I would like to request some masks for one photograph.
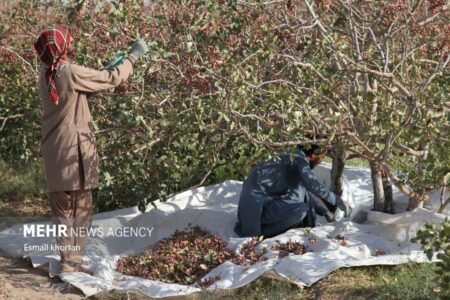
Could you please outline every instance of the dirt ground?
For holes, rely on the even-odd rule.
[[[48,273],[45,269],[35,269],[28,260],[24,259],[8,257],[0,252],[0,299],[27,300],[35,300],[66,299],[70,300],[83,299],[83,294],[73,286],[71,287],[65,284],[58,277],[49,278]],[[50,212],[46,199],[12,199],[8,201],[0,201],[0,211],[2,216],[0,218],[0,230],[5,229],[12,225],[17,224],[21,217],[25,220],[34,216],[48,216]]]
[[[61,299],[74,300],[83,299],[83,295],[79,290],[74,287],[68,286],[62,282],[59,278],[49,278],[46,270],[32,268],[31,263],[24,259],[11,258],[2,256],[0,259],[0,299],[27,300],[38,300]]]

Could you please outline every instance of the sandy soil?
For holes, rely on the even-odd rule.
[[[29,300],[39,300],[43,299],[47,300],[52,299],[64,299],[71,300],[82,299],[83,295],[79,290],[74,287],[69,286],[65,284],[58,278],[49,278],[47,270],[32,268],[31,263],[24,259],[11,258],[2,256],[0,259],[0,299]]]
[[[57,277],[49,278],[47,270],[41,269],[34,269],[28,260],[8,257],[0,252],[0,299],[29,300],[71,299],[69,300],[83,299],[83,295],[79,290],[64,283]],[[28,218],[33,219],[33,216],[48,216],[50,212],[46,199],[12,199],[8,201],[0,201],[0,209],[2,217],[0,217],[0,230],[5,229],[15,224],[24,217],[24,221]]]

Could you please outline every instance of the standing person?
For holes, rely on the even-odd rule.
[[[58,27],[42,32],[34,46],[43,64],[40,73],[39,91],[43,111],[42,120],[42,134],[41,147],[48,187],[52,218],[54,223],[67,225],[68,231],[67,237],[60,236],[56,238],[61,251],[61,272],[74,272],[82,270],[81,264],[87,238],[86,234],[73,235],[71,231],[84,232],[90,227],[93,213],[92,206],[92,189],[98,187],[98,160],[92,120],[87,101],[87,94],[113,88],[127,80],[133,72],[133,63],[147,51],[147,44],[141,39],[135,41],[129,54],[122,64],[113,69],[100,71],[83,67],[70,63],[67,54],[73,51],[70,34],[67,27],[63,26]]]
[[[321,162],[325,155],[325,148],[315,144],[304,147],[300,145],[296,153],[283,153],[274,159],[261,162],[254,167],[244,182],[239,201],[238,210],[238,221],[235,227],[236,233],[241,236],[258,236],[271,237],[297,227],[314,227],[316,223],[316,213],[326,217],[328,221],[332,221],[332,214],[313,200],[310,193],[321,199],[330,211],[334,213],[337,208],[344,210],[346,218],[350,213],[350,209],[340,198],[318,182],[312,170],[316,166]]]

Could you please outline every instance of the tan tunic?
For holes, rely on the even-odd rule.
[[[49,192],[70,191],[94,188],[98,186],[98,160],[92,120],[87,101],[86,93],[96,92],[109,89],[117,86],[129,78],[133,71],[133,59],[128,58],[121,65],[110,71],[99,71],[68,63],[61,64],[56,79],[56,86],[60,99],[58,105],[53,104],[49,97],[45,75],[46,66],[42,67],[40,77],[40,97],[43,110],[41,151],[43,158]],[[84,174],[80,174],[80,170],[84,170]],[[84,178],[84,188],[82,183]]]

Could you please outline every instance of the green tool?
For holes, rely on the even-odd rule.
[[[123,52],[118,52],[103,68],[103,70],[109,70],[113,69],[121,64],[122,64],[123,60],[128,56]]]

